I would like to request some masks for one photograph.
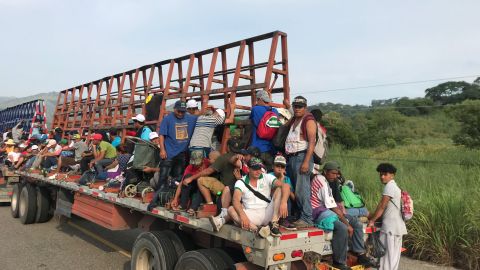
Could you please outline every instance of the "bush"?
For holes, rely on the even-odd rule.
[[[467,100],[462,103],[458,106],[452,107],[451,111],[454,118],[460,122],[461,128],[459,132],[453,136],[453,141],[458,144],[463,145],[474,148],[480,148],[480,100]]]

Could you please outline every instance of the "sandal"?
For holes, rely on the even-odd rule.
[[[193,217],[194,215],[195,217],[195,210],[190,208],[191,209],[189,209],[186,211],[188,215]]]
[[[175,213],[178,213],[185,210],[180,206],[176,206],[178,207],[173,207],[172,206],[171,211]]]

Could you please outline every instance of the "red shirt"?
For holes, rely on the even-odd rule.
[[[190,164],[186,167],[183,175],[184,177],[187,175],[194,175],[198,173],[204,169],[209,167],[210,165],[209,159],[205,158],[204,157],[203,164],[199,166],[194,166]]]

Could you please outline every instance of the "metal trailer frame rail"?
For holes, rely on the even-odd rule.
[[[0,203],[4,203],[5,202],[9,203],[11,200],[12,193],[13,189],[13,185],[19,183],[19,175],[18,175],[12,171],[11,171],[5,166],[0,166],[1,175],[0,178]]]
[[[26,122],[27,129],[31,135],[32,131],[32,125],[39,117],[43,118],[41,127],[43,130],[47,130],[46,107],[45,103],[43,99],[38,99],[32,101],[26,102],[15,106],[9,107],[5,109],[0,111],[0,133],[4,132],[9,128],[13,128],[16,124],[22,120]]]
[[[119,73],[61,91],[58,97],[51,128],[60,127],[65,131],[79,131],[83,135],[94,127],[98,129],[108,129],[114,127],[125,130],[129,125],[129,120],[138,113],[146,114],[146,104],[152,95],[163,95],[158,119],[147,119],[147,124],[158,126],[162,119],[167,113],[167,101],[194,99],[201,102],[201,110],[205,111],[210,100],[223,99],[223,104],[226,111],[226,125],[234,122],[235,110],[250,110],[255,102],[255,91],[262,88],[270,93],[284,93],[279,103],[270,103],[276,107],[284,107],[283,100],[288,100],[290,91],[289,86],[287,42],[287,33],[276,31],[179,57],[166,60]],[[227,127],[225,128],[222,146],[224,151],[229,136]],[[239,97],[250,97],[250,101],[240,105]]]
[[[157,207],[148,212],[147,208],[148,204],[133,198],[122,198],[118,194],[105,192],[98,189],[82,186],[76,183],[50,177],[45,177],[39,174],[20,171],[15,171],[24,181],[41,186],[52,186],[73,193],[73,202],[62,201],[57,199],[56,213],[69,217],[74,214],[111,230],[121,230],[135,228],[140,228],[148,231],[154,222],[159,219],[171,224],[175,224],[182,230],[190,230],[202,232],[216,238],[223,239],[241,246],[244,254],[248,261],[258,266],[273,270],[290,269],[291,262],[302,260],[304,252],[314,252],[321,255],[331,255],[331,246],[332,232],[327,233],[320,229],[314,228],[303,230],[285,232],[279,237],[268,236],[264,239],[249,231],[244,230],[236,226],[227,224],[223,226],[220,232],[214,232],[208,218],[194,218],[189,216],[171,212],[163,207]],[[277,261],[273,258],[279,254],[283,254],[283,259]],[[365,228],[365,233],[372,233],[372,228]]]

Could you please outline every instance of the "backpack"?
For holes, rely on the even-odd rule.
[[[316,164],[322,165],[325,162],[328,151],[328,142],[326,138],[326,134],[323,131],[320,124],[317,123],[317,138],[314,150],[314,154],[313,156],[315,165]]]
[[[340,194],[344,203],[345,208],[360,208],[365,206],[365,204],[363,200],[359,194],[352,191],[350,187],[346,185],[342,185],[340,190]]]
[[[405,221],[412,219],[413,215],[414,208],[413,207],[413,200],[408,192],[402,189],[401,191],[400,206],[399,208],[401,213],[402,219]],[[393,202],[393,200],[392,199],[392,203],[396,206]]]
[[[257,136],[262,139],[268,140],[272,140],[275,136],[281,124],[276,113],[273,111],[271,107],[265,112],[258,125],[256,132]]]

